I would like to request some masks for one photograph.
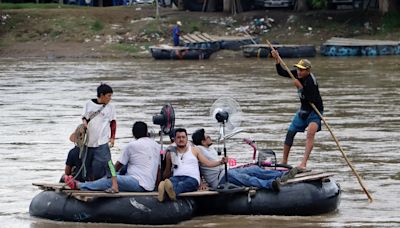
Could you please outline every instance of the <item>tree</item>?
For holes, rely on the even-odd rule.
[[[217,0],[204,0],[203,9],[203,11],[211,12],[216,11],[218,2]]]
[[[397,11],[399,10],[399,6],[400,4],[398,0],[379,0],[379,12],[384,15],[390,11]]]
[[[307,0],[298,0],[296,1],[295,10],[298,11],[307,11],[308,9]]]

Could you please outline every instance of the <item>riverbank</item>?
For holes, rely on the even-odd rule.
[[[400,28],[391,25],[375,11],[361,12],[347,10],[337,11],[319,11],[297,12],[290,10],[275,9],[245,12],[234,16],[221,12],[190,12],[167,8],[160,8],[160,16],[157,20],[154,6],[148,5],[141,6],[96,8],[61,6],[48,9],[4,9],[0,11],[1,16],[0,37],[0,57],[20,58],[25,57],[54,58],[129,58],[150,57],[148,46],[155,44],[164,44],[171,41],[170,33],[171,27],[178,19],[184,23],[182,29],[184,33],[192,33],[198,31],[214,35],[244,35],[240,28],[246,27],[253,36],[261,37],[261,42],[268,40],[285,44],[313,44],[318,46],[333,36],[370,39],[398,40],[400,36]]]

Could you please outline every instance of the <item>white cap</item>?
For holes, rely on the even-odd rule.
[[[182,25],[181,21],[177,21],[176,24],[180,26],[182,26]]]

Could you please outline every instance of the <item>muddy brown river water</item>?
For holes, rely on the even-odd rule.
[[[109,84],[114,88],[113,102],[117,109],[117,144],[112,150],[113,160],[117,159],[129,139],[132,123],[137,120],[146,121],[156,132],[159,128],[152,124],[152,116],[158,113],[163,105],[169,101],[174,107],[176,114],[176,125],[187,128],[189,133],[203,126],[215,139],[219,128],[209,116],[209,109],[216,99],[222,97],[232,97],[240,104],[242,111],[241,127],[246,131],[237,135],[228,142],[228,156],[236,158],[239,163],[251,162],[252,149],[242,143],[242,138],[251,136],[257,143],[258,148],[271,148],[281,157],[282,143],[289,123],[299,104],[296,92],[290,80],[277,76],[272,60],[220,58],[216,57],[208,61],[156,61],[148,59],[123,61],[117,60],[64,60],[0,59],[0,199],[0,227],[32,227],[36,228],[53,227],[133,227],[129,225],[90,224],[58,222],[35,218],[29,215],[30,200],[40,191],[31,182],[56,182],[62,173],[67,154],[72,145],[68,140],[69,134],[80,121],[83,104],[96,95],[95,89],[101,81]],[[179,227],[400,227],[400,221],[400,129],[400,56],[367,58],[312,58],[313,70],[318,80],[325,107],[325,116],[352,163],[363,178],[365,184],[374,198],[374,202],[370,203],[342,157],[326,128],[318,133],[308,166],[314,170],[332,171],[338,173],[334,178],[343,188],[341,203],[337,211],[324,215],[304,217],[298,216],[208,216],[195,218],[177,225]],[[297,134],[289,161],[296,166],[303,154],[305,134]],[[285,59],[288,65],[295,63],[296,59]]]

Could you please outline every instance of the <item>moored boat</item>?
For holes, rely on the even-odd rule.
[[[167,45],[159,45],[155,46],[150,46],[149,48],[150,52],[155,59],[160,60],[194,60],[199,60],[208,59],[213,52],[213,50],[212,49],[204,48],[197,48],[185,47],[181,46],[175,47]]]
[[[305,45],[283,44],[276,44],[272,46],[279,52],[279,53],[282,58],[290,58],[311,57],[315,57],[316,53],[316,49],[314,45]],[[242,46],[242,51],[244,56],[247,57],[268,58],[270,55],[271,50],[268,44],[251,44],[250,45],[246,45]]]
[[[192,34],[186,34],[181,36],[181,39],[186,47],[197,48],[209,48],[215,51],[220,49],[235,50],[240,50],[241,46],[251,44],[255,44],[259,43],[259,38],[248,36],[250,35],[244,36],[220,36],[210,35],[206,33],[196,33]]]
[[[115,194],[72,190],[66,189],[62,184],[34,184],[45,190],[34,197],[30,205],[29,212],[32,216],[60,221],[117,223],[140,224],[172,224],[187,220],[198,215],[221,214],[266,215],[316,215],[330,212],[336,210],[340,202],[341,188],[331,177],[333,173],[309,172],[300,174],[282,184],[279,191],[251,188],[242,188],[220,192],[216,191],[202,191],[183,193],[179,195],[177,201],[166,201],[162,203],[158,202],[156,192],[139,193],[135,192],[123,192]]]
[[[186,47],[197,49],[210,49],[215,52],[219,50],[220,48],[220,41],[212,36],[211,36],[206,33],[196,33],[192,34],[186,34],[181,36],[181,39],[184,44],[185,48]]]
[[[67,190],[60,191],[46,190],[35,196],[32,200],[29,208],[29,212],[32,216],[59,221],[84,222],[113,223],[140,224],[156,225],[167,224],[175,224],[193,217],[194,211],[194,201],[190,198],[180,198],[175,201],[170,201],[162,203],[158,201],[156,193],[130,193],[126,194],[122,193],[115,194],[111,194],[100,192],[94,192]]]
[[[219,37],[220,41],[220,45],[221,49],[234,50],[240,50],[242,46],[252,44],[258,44],[259,42],[259,38],[256,38],[248,36],[222,36],[224,37]]]
[[[366,40],[345,38],[341,38],[333,37],[322,44],[320,49],[321,55],[328,56],[370,56],[393,55],[400,55],[400,41],[395,41],[373,40]]]
[[[341,190],[339,185],[330,178],[326,177],[324,178],[293,184],[288,184],[282,185],[279,192],[276,192],[263,189],[253,190],[252,189],[242,192],[237,192],[233,194],[223,194],[215,196],[208,196],[201,200],[196,201],[198,211],[208,214],[225,214],[248,215],[286,215],[290,216],[297,215],[306,216],[323,214],[336,210],[340,202],[340,198]]]

